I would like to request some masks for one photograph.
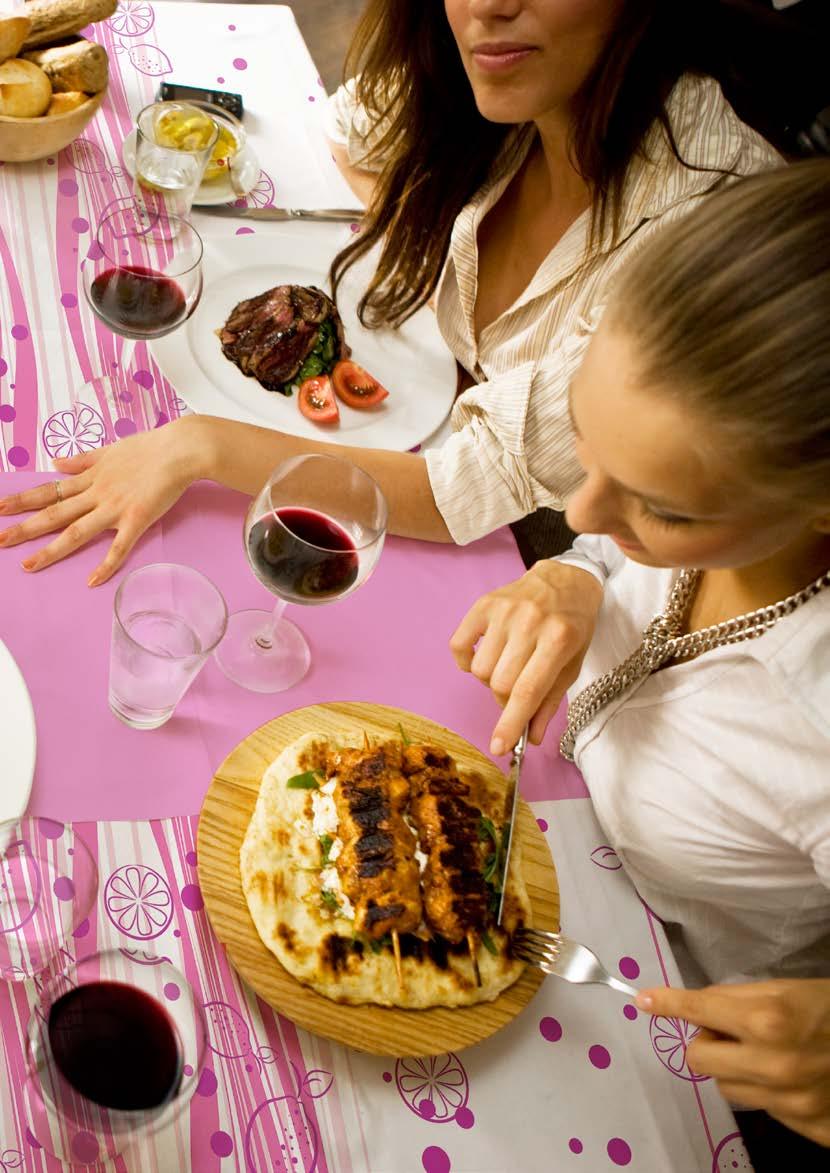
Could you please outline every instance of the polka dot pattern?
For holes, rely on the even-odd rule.
[[[559,1021],[552,1017],[545,1017],[540,1020],[539,1028],[543,1038],[549,1042],[557,1042],[562,1038],[563,1030]]]

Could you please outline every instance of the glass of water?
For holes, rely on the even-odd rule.
[[[115,595],[110,665],[109,704],[115,716],[135,729],[156,729],[170,718],[177,704],[225,633],[228,616],[225,600],[216,586],[200,572],[190,567],[168,563],[157,563],[138,568],[123,579]]]
[[[187,218],[219,135],[219,128],[206,111],[182,102],[168,101],[155,103],[141,110],[136,121],[135,178],[135,195],[149,210]]]

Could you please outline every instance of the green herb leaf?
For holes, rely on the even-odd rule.
[[[481,934],[481,941],[485,948],[493,955],[497,955],[498,951],[497,947],[487,932],[483,931]]]
[[[371,952],[375,955],[380,954],[382,947],[380,942],[369,937],[368,941]]]
[[[499,838],[493,821],[488,817],[481,815],[478,822],[478,836],[480,841],[485,841],[488,837],[492,839],[494,846],[498,851],[499,845]]]
[[[398,726],[400,733],[402,742],[404,746],[408,746],[412,743],[406,732],[399,721]]]
[[[322,834],[319,838],[321,849],[321,863],[324,868],[330,863],[330,852],[334,841],[332,836],[328,834]]]
[[[286,787],[296,789],[319,789],[319,783],[317,778],[323,776],[322,772],[317,770],[312,770],[290,777],[286,783]]]
[[[338,913],[340,910],[340,906],[334,893],[327,889],[321,889],[321,901],[324,906],[334,913]]]

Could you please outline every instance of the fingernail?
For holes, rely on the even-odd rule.
[[[100,574],[96,569],[89,577],[87,581],[87,587],[93,587],[98,585],[101,580]]]
[[[34,569],[36,564],[36,557],[31,557],[26,559],[21,563],[21,567],[26,571],[30,571]]]
[[[648,1011],[652,1009],[654,1002],[653,998],[649,995],[641,993],[638,993],[635,999],[635,1003],[640,1009]]]
[[[506,752],[503,740],[499,738],[494,738],[491,742],[491,753],[496,756],[501,756]]]

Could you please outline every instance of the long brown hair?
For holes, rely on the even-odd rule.
[[[662,231],[621,271],[604,322],[612,329],[618,327],[633,339],[642,389],[673,396],[703,420],[714,422],[737,475],[749,473],[757,495],[824,509],[830,501],[830,159],[815,159],[744,179],[704,201],[698,209]]]
[[[374,147],[374,161],[383,161],[364,229],[334,260],[330,275],[334,295],[348,267],[380,241],[382,246],[377,270],[357,309],[362,322],[368,326],[397,325],[426,302],[435,289],[448,249],[452,226],[459,212],[485,180],[514,127],[487,121],[478,111],[441,0],[368,0],[347,57],[345,73],[356,77],[356,95],[380,137]],[[608,224],[616,231],[625,179],[630,164],[655,120],[661,123],[676,154],[665,106],[669,93],[684,70],[712,71],[709,46],[720,43],[714,26],[719,7],[717,0],[621,0],[616,27],[574,102],[571,155],[593,194],[592,241],[601,240]]]

